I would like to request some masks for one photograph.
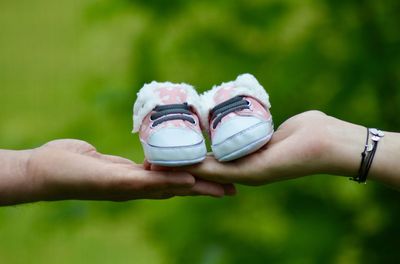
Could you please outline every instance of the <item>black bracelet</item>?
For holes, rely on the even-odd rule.
[[[372,164],[373,160],[375,156],[378,145],[380,139],[384,137],[384,133],[378,129],[372,128],[371,129],[367,129],[367,138],[364,150],[361,154],[362,159],[358,173],[358,175],[354,177],[350,178],[350,179],[358,182],[359,183],[365,183]]]

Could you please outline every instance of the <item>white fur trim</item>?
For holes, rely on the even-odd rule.
[[[205,92],[200,96],[201,102],[201,121],[204,127],[208,129],[208,119],[209,113],[212,108],[216,106],[216,102],[214,100],[214,96],[217,91],[222,88],[227,87],[234,87],[234,92],[232,93],[232,97],[239,95],[254,97],[256,99],[267,109],[271,108],[271,105],[269,101],[269,95],[253,75],[247,73],[238,76],[236,80],[224,83],[218,86],[214,86],[211,90]]]
[[[137,99],[134,104],[133,109],[133,133],[138,132],[142,123],[143,118],[151,112],[157,105],[161,105],[163,104],[157,94],[154,93],[155,90],[162,88],[182,88],[187,90],[188,99],[187,103],[194,108],[194,109],[200,116],[201,110],[200,99],[198,94],[196,90],[190,85],[183,83],[177,84],[169,82],[159,82],[153,81],[152,83],[146,84],[141,88],[137,94]]]

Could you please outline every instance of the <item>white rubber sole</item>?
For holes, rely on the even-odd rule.
[[[206,147],[204,140],[199,143],[194,145],[174,147],[162,147],[154,146],[150,145],[145,142],[141,142],[144,150],[145,156],[149,163],[157,165],[173,167],[189,165],[198,163],[204,160],[207,152]]]
[[[256,151],[266,144],[271,138],[273,134],[273,128],[270,122],[261,122],[234,135],[226,139],[222,142],[211,146],[215,157],[218,161],[223,162],[231,161],[240,158],[249,154]]]

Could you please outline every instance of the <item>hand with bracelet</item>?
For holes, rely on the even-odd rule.
[[[270,142],[259,151],[234,162],[219,163],[211,155],[201,164],[178,169],[186,171],[197,177],[212,181],[224,183],[239,183],[249,185],[258,185],[315,174],[328,174],[348,176],[357,181],[364,181],[364,179],[381,182],[400,191],[400,164],[398,160],[400,156],[400,133],[381,132],[373,130],[368,134],[369,141],[366,145],[367,128],[337,119],[318,111],[310,111],[295,116],[289,119],[278,128]],[[365,158],[361,157],[364,152]],[[153,169],[163,169],[155,167]]]
[[[159,199],[177,196],[207,195],[216,197],[235,194],[235,187],[230,184],[225,185],[196,179],[188,173],[154,172],[145,170],[142,164],[137,164],[127,159],[116,156],[101,154],[91,145],[82,141],[69,139],[52,141],[36,149],[18,151],[0,150],[0,205],[10,205],[28,202],[62,200],[68,199],[124,201],[134,199]]]

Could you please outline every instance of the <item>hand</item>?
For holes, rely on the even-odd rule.
[[[48,143],[43,146],[31,151],[26,171],[29,187],[28,193],[32,195],[34,201],[45,200],[80,199],[107,200],[119,201],[143,198],[157,199],[168,198],[175,196],[198,195],[222,196],[226,194],[234,194],[235,190],[233,185],[223,185],[202,180],[196,179],[187,172],[157,172],[145,170],[143,166],[121,157],[101,154],[91,145],[85,142],[77,140],[57,140]]]
[[[202,164],[181,168],[179,170],[188,172],[198,177],[211,181],[226,183],[240,183],[248,185],[258,185],[320,173],[327,173],[345,175],[356,175],[360,161],[360,155],[365,143],[366,131],[364,127],[345,122],[316,111],[309,111],[290,118],[279,127],[268,144],[258,151],[241,159],[226,163],[220,163],[210,155]],[[152,169],[158,170],[161,169],[153,165]]]

